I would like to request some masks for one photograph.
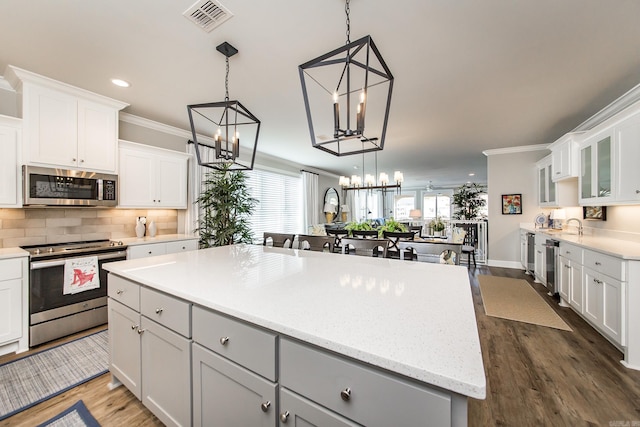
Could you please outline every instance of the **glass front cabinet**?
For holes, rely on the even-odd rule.
[[[606,203],[612,200],[614,192],[612,187],[613,165],[613,135],[612,128],[586,138],[580,145],[580,155],[579,200],[580,204],[588,205],[592,203],[596,205]]]

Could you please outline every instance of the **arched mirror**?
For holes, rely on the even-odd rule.
[[[325,214],[327,223],[332,223],[335,219],[339,213],[340,205],[339,195],[336,189],[331,187],[326,190],[324,197],[323,206],[323,210]]]

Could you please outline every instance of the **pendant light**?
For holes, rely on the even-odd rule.
[[[382,150],[384,146],[392,94],[393,76],[369,34],[351,43],[350,36],[350,1],[346,0],[345,8],[346,18],[346,44],[299,66],[299,72],[312,146],[337,156],[342,156]]]
[[[229,58],[239,51],[228,43],[224,42],[215,48],[226,57],[225,96],[224,101],[189,105],[187,106],[193,140],[188,142],[194,144],[198,164],[212,169],[245,170],[253,169],[260,127],[260,121],[238,101],[229,99]]]

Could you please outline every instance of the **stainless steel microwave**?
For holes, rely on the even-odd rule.
[[[90,206],[113,207],[117,206],[117,175],[104,174],[93,172],[37,167],[23,165],[23,205],[27,206],[34,205],[63,206]]]

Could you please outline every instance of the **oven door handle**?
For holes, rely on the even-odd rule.
[[[71,258],[62,259],[47,261],[31,262],[30,267],[31,270],[34,270],[46,268],[58,266],[63,266],[67,260],[81,257],[75,257]],[[97,256],[99,262],[100,261],[126,257],[126,251],[121,251],[113,253],[100,255]]]

